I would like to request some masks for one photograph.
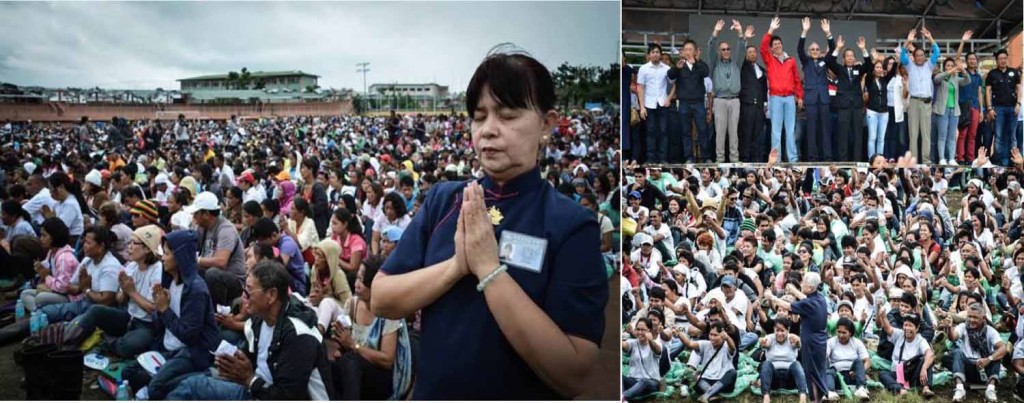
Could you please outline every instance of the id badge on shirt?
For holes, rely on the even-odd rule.
[[[535,237],[508,230],[502,232],[501,239],[499,243],[499,258],[503,264],[527,270],[536,273],[541,272],[546,252],[547,239]]]

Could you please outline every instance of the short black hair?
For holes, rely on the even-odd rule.
[[[264,217],[257,220],[252,229],[251,237],[256,240],[261,240],[266,239],[280,232],[280,230],[274,222],[269,218]]]
[[[661,287],[655,286],[649,292],[649,298],[657,298],[663,300],[666,298],[665,291]]]
[[[85,235],[92,234],[95,242],[103,246],[106,251],[110,251],[118,240],[115,234],[105,227],[101,226],[94,226],[87,228],[83,233],[82,238],[84,241]]]
[[[842,317],[838,320],[836,329],[842,327],[846,328],[852,335],[855,333],[855,326],[854,322],[847,318]]]
[[[242,208],[243,212],[256,217],[262,217],[263,213],[260,203],[254,200],[250,200],[243,203]]]
[[[1007,49],[1003,48],[1004,49],[999,49],[994,55],[995,58],[997,58],[1002,54],[1007,55],[1008,57],[1008,53]]]
[[[769,44],[772,45],[776,40],[780,42],[781,43],[783,43],[783,41],[781,37],[777,35],[772,35],[770,39],[770,40]]]
[[[260,204],[275,216],[279,214],[281,209],[279,201],[275,199],[269,198],[264,200],[264,201]]]
[[[319,160],[315,156],[311,156],[305,158],[302,163],[302,166],[307,168],[311,170],[313,176],[317,175],[319,170],[320,164]]]
[[[470,116],[474,115],[479,102],[486,87],[498,105],[515,109],[534,109],[543,113],[554,109],[556,97],[552,76],[545,66],[529,55],[521,52],[507,53],[502,51],[503,45],[496,46],[477,68],[469,83],[466,93],[466,110]]]
[[[649,54],[655,50],[657,50],[660,52],[664,51],[660,45],[661,44],[654,43],[650,43],[652,44],[648,44],[647,50],[647,54]]]
[[[408,213],[406,204],[402,196],[395,192],[389,192],[384,197],[384,201],[385,205],[389,202],[392,206],[392,208],[395,212],[396,217],[400,219]]]
[[[283,264],[273,260],[262,260],[253,267],[250,275],[254,277],[259,284],[260,288],[267,292],[270,290],[276,290],[278,299],[283,305],[288,299],[288,288],[291,282],[291,279]]]

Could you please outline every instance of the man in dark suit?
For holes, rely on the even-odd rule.
[[[830,31],[830,22],[826,19],[821,20],[821,27],[827,37],[829,47],[827,52],[822,52],[818,43],[813,42],[805,48],[806,36],[810,28],[811,22],[809,18],[805,17],[802,22],[802,32],[798,46],[798,55],[801,62],[804,78],[804,99],[807,115],[806,130],[805,135],[807,147],[806,151],[807,161],[832,161],[832,136],[830,131],[829,98],[827,74],[828,68],[825,61],[825,56],[833,51],[835,44]]]
[[[765,111],[764,106],[768,97],[767,90],[767,74],[765,68],[757,64],[758,56],[757,46],[745,45],[745,60],[741,67],[741,83],[740,98],[741,104],[740,135],[739,144],[743,145],[740,150],[740,160],[745,162],[756,161],[766,161],[768,145],[764,130]],[[754,27],[749,24],[743,36],[745,41],[754,37]]]
[[[843,161],[865,161],[863,154],[864,137],[863,130],[864,121],[862,79],[873,67],[869,54],[866,48],[866,41],[864,37],[858,37],[857,45],[863,56],[863,63],[858,63],[853,49],[843,50],[844,44],[843,37],[839,36],[836,50],[828,54],[826,61],[829,68],[836,76],[838,81],[836,99],[838,117],[837,122],[838,127],[836,141],[836,160]],[[840,51],[843,55],[843,65],[839,64],[837,60]]]
[[[746,57],[739,71],[740,80],[739,95],[739,143],[743,145],[740,150],[739,160],[745,162],[755,161],[760,162],[768,161],[768,140],[765,136],[765,103],[768,99],[768,75],[764,67],[758,63],[758,47],[749,44],[746,48]],[[753,37],[754,30],[750,27],[747,32]]]

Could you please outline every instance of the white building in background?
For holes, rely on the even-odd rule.
[[[368,90],[370,96],[379,96],[383,90],[384,95],[390,96],[391,95],[410,96],[414,98],[436,98],[441,99],[449,97],[449,87],[439,85],[435,83],[418,84],[396,83],[377,83],[371,85]]]

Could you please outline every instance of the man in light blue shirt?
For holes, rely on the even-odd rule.
[[[930,57],[926,57],[924,49],[914,47],[913,42],[916,37],[916,30],[910,30],[904,48],[900,48],[900,62],[906,67],[908,75],[908,90],[910,97],[908,108],[910,150],[922,163],[927,164],[931,163],[930,141],[931,127],[931,105],[933,94],[932,72],[939,59],[940,48],[928,30],[922,27],[921,31],[923,36],[931,42],[932,48]],[[911,63],[907,53],[913,54],[913,63]],[[918,140],[922,146],[918,149]]]

